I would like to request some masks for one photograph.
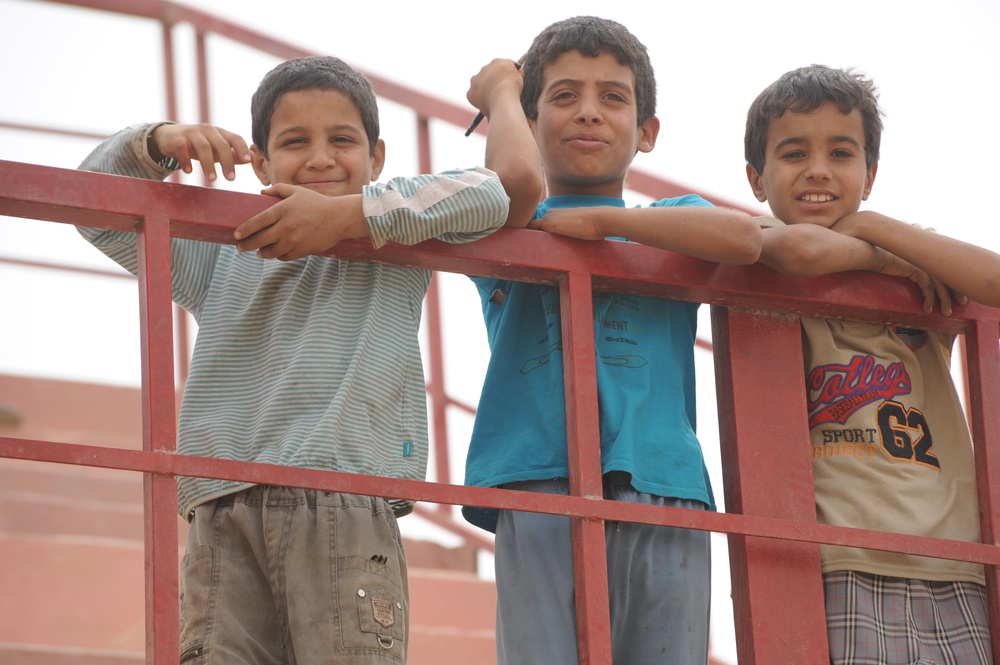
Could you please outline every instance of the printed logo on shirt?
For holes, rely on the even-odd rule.
[[[813,447],[813,459],[828,459],[840,457],[849,457],[863,460],[872,459],[879,449],[895,461],[913,463],[941,470],[940,460],[932,452],[933,440],[929,426],[923,413],[917,409],[908,409],[897,401],[886,401],[876,409],[876,428],[824,428],[819,430],[822,434],[822,443]]]
[[[912,351],[917,351],[925,345],[928,339],[928,333],[924,330],[917,329],[900,326],[896,326],[893,331],[905,345]]]
[[[826,423],[842,424],[859,409],[877,400],[890,400],[896,396],[909,393],[912,388],[910,376],[902,362],[895,362],[882,366],[871,355],[855,355],[847,364],[832,363],[815,367],[809,372],[806,381],[810,429]]]

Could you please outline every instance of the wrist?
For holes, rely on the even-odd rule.
[[[168,123],[159,123],[152,126],[145,136],[145,145],[146,151],[150,159],[161,168],[172,171],[179,169],[179,161],[173,157],[168,157],[162,153],[154,136],[157,129]]]

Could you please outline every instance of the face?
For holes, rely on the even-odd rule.
[[[833,102],[826,102],[812,112],[800,113],[786,112],[771,121],[767,138],[764,169],[760,174],[751,165],[746,166],[748,178],[758,201],[767,201],[774,216],[788,224],[805,223],[817,224],[828,228],[841,218],[858,210],[862,201],[868,198],[876,174],[877,164],[867,170],[862,119],[858,109],[844,115]]]
[[[372,155],[359,112],[350,97],[340,91],[331,89],[310,89],[286,93],[279,98],[271,118],[266,158],[255,144],[251,149],[254,169],[264,186],[282,183],[299,185],[331,197],[361,193],[364,186],[377,179],[384,162],[384,143],[379,140]]]
[[[637,151],[649,152],[654,146],[660,122],[654,117],[638,127],[634,74],[611,54],[603,53],[594,59],[574,50],[563,54],[545,68],[538,105],[538,118],[531,123],[540,152],[549,195],[572,194],[592,194],[621,197],[626,173]]]

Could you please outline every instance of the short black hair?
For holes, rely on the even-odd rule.
[[[759,173],[763,172],[768,131],[772,120],[779,117],[786,111],[804,113],[813,111],[826,102],[834,102],[845,115],[858,108],[863,123],[867,169],[871,169],[879,160],[881,132],[883,128],[882,113],[878,105],[878,91],[872,80],[849,69],[839,69],[821,65],[812,65],[787,72],[758,95],[748,110],[745,134],[745,160]]]
[[[637,124],[641,125],[655,114],[656,100],[656,84],[652,66],[645,46],[621,24],[611,20],[590,16],[579,16],[553,23],[542,31],[534,40],[526,55],[522,68],[524,74],[521,102],[526,118],[536,121],[538,113],[537,101],[540,95],[545,68],[564,53],[575,50],[589,57],[596,57],[605,52],[612,54],[622,66],[629,68],[634,73],[637,109]]]
[[[295,91],[316,89],[325,90],[330,89],[342,92],[352,100],[361,117],[369,143],[370,154],[374,154],[380,131],[377,101],[370,82],[364,75],[338,58],[330,56],[310,56],[287,60],[277,66],[265,75],[251,99],[251,138],[266,159],[267,143],[272,115],[279,100],[284,94]]]

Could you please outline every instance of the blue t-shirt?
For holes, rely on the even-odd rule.
[[[631,484],[636,490],[655,495],[701,501],[714,509],[714,501],[701,447],[696,435],[694,348],[699,304],[647,297],[595,292],[593,302],[599,412],[603,472],[622,471],[631,474]],[[474,486],[493,487],[513,482],[568,477],[568,466],[559,287],[473,276],[481,298],[491,355],[467,456],[465,483]],[[536,219],[550,209],[596,206],[626,207],[623,199],[600,196],[567,195],[547,198],[536,210]],[[462,513],[469,522],[494,532],[498,511],[467,506]],[[691,195],[654,202],[650,206],[711,206],[703,198]]]

